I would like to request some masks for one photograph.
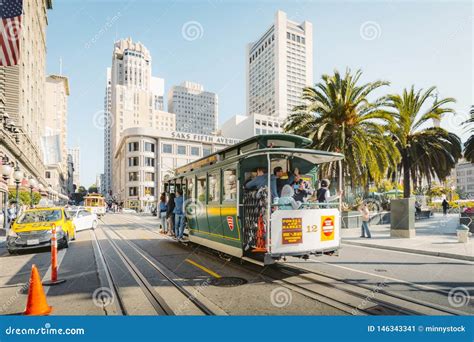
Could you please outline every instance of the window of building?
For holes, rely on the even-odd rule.
[[[139,142],[130,142],[128,145],[128,151],[132,152],[137,151],[139,151]]]
[[[236,201],[237,197],[237,184],[236,169],[234,168],[230,168],[223,171],[223,201],[226,202],[232,201]]]
[[[200,154],[200,148],[198,147],[191,147],[191,155],[194,156],[199,156]]]
[[[155,144],[147,142],[145,142],[145,151],[150,152],[155,152]]]
[[[206,179],[206,175],[201,175],[197,177],[197,201],[201,202],[205,202],[206,200],[206,190],[207,184]]]
[[[129,181],[139,181],[139,173],[137,172],[129,172]]]
[[[154,167],[155,165],[155,160],[154,158],[146,157],[145,158],[145,166]]]
[[[220,199],[220,173],[216,172],[216,173],[209,174],[209,186],[208,184],[209,189],[208,198],[208,202],[218,202]]]
[[[186,155],[186,146],[182,145],[178,145],[177,148],[177,154],[182,155]]]
[[[128,159],[128,165],[129,167],[134,166],[138,166],[139,164],[139,158],[137,157],[131,157],[129,158]]]
[[[145,172],[145,181],[155,181],[155,173],[151,172]]]
[[[165,153],[170,153],[171,155],[172,151],[172,145],[170,144],[163,144],[162,147],[162,152]]]
[[[129,196],[138,196],[138,187],[129,187]]]
[[[211,154],[211,148],[209,148],[203,147],[203,156],[207,156]]]
[[[50,171],[46,171],[45,174],[45,178],[50,179],[51,177],[51,172]]]
[[[145,187],[145,195],[148,196],[154,196],[155,194],[155,188],[153,187]]]

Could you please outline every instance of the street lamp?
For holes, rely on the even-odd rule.
[[[15,215],[18,215],[19,209],[19,186],[21,181],[23,177],[23,173],[19,168],[17,165],[13,174],[13,177],[15,181],[16,187],[16,206]]]
[[[12,171],[12,167],[8,164],[3,164],[1,167],[1,173],[3,178],[7,184],[8,187],[8,181],[11,175]],[[8,218],[7,220],[8,214],[8,190],[5,195],[4,202],[4,218],[3,225],[5,230],[9,229],[8,228]]]
[[[34,203],[33,198],[33,190],[37,185],[37,181],[33,178],[32,177],[29,179],[30,193],[30,205],[32,208]]]

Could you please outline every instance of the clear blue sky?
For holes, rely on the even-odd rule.
[[[143,0],[117,1],[55,0],[48,14],[49,24],[47,35],[47,73],[58,73],[60,56],[63,61],[63,74],[69,77],[71,93],[69,98],[68,133],[68,145],[81,147],[81,183],[87,186],[95,182],[95,175],[103,171],[103,131],[94,125],[94,114],[103,109],[106,68],[110,66],[114,39],[129,37],[145,44],[152,54],[153,75],[164,78],[166,91],[173,85],[189,80],[202,83],[206,89],[218,93],[220,123],[235,114],[243,114],[245,110],[245,46],[265,31],[272,22],[278,8],[288,13],[289,18],[299,22],[307,20],[313,23],[314,45],[314,81],[318,81],[321,75],[337,69],[343,71],[346,67],[363,69],[365,82],[383,78],[393,83],[384,92],[396,92],[413,84],[417,87],[437,86],[441,97],[453,97],[457,99],[458,117],[445,120],[444,127],[459,134],[466,140],[466,133],[461,131],[459,125],[466,117],[473,100],[473,7],[471,2],[435,1],[400,2],[392,1],[235,1],[213,0],[191,1],[147,1]],[[197,21],[203,27],[197,40],[188,40],[183,37],[182,30],[184,23]],[[361,34],[361,26],[367,22],[375,22],[376,38],[368,41]]]

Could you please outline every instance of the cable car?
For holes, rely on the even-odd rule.
[[[176,169],[174,176],[165,182],[165,192],[169,193],[181,190],[184,197],[184,209],[189,240],[194,243],[240,258],[261,264],[271,264],[278,260],[287,256],[301,257],[306,259],[311,255],[336,254],[341,244],[341,199],[331,202],[317,202],[315,192],[321,168],[325,165],[332,170],[338,170],[336,178],[340,194],[342,185],[341,168],[342,154],[308,149],[312,142],[308,138],[287,134],[270,134],[256,136]],[[295,187],[302,182],[313,188],[314,192],[301,202],[282,197],[282,185]],[[249,186],[257,182],[259,186]],[[287,202],[296,203],[294,207]],[[251,181],[259,176],[257,181]],[[260,175],[256,175],[257,169]]]
[[[95,214],[100,217],[106,214],[106,203],[104,198],[105,197],[100,194],[92,193],[84,197],[84,205],[85,209]]]

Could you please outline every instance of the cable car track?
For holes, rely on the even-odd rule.
[[[239,265],[248,271],[261,276],[271,282],[275,282],[286,288],[304,295],[309,298],[323,302],[351,314],[360,313],[368,315],[380,314],[387,315],[463,315],[468,313],[457,310],[448,309],[439,305],[419,300],[405,296],[389,292],[375,286],[371,287],[346,281],[342,279],[302,267],[298,267],[286,264],[277,264],[270,267],[266,266],[261,270],[256,270],[254,264],[241,264]],[[349,296],[361,303],[366,302],[374,304],[367,308],[363,308],[357,305],[351,305],[344,301],[328,295],[323,294],[325,289],[335,290],[340,293],[342,298]],[[163,235],[150,228],[151,223],[129,221],[129,223],[133,223],[156,235],[163,237]],[[218,257],[213,250],[200,246],[203,252],[214,257]],[[316,285],[322,286],[322,289],[315,290],[308,287]],[[300,284],[309,282],[309,286],[302,285]],[[286,280],[290,276],[294,281]],[[319,280],[314,278],[319,276]],[[334,282],[339,283],[334,286]],[[444,292],[440,290],[439,293]]]
[[[200,310],[205,315],[212,315],[216,314],[180,284],[167,274],[169,272],[164,271],[164,267],[154,258],[152,257],[135,243],[129,241],[113,229],[107,227],[104,230],[104,225],[108,225],[102,221],[103,225],[101,227],[102,230],[107,239],[129,270],[135,279],[158,314],[175,315],[172,309],[167,304],[165,300],[154,290],[153,286],[149,284],[144,275],[138,270],[137,266],[133,263],[120,246],[114,241],[109,232],[111,232],[132,249],[144,260],[151,266],[175,288]]]

